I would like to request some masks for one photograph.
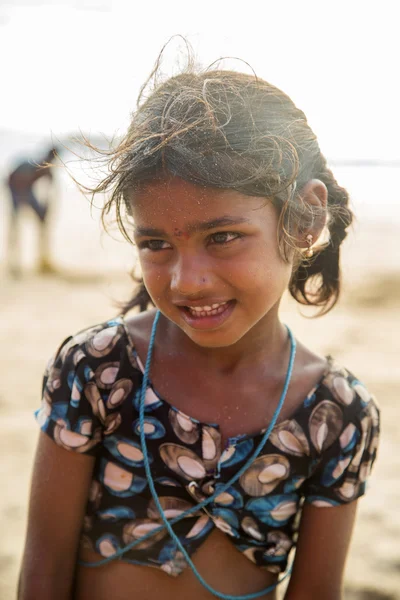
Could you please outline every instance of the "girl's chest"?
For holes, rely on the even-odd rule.
[[[296,360],[287,393],[283,394],[286,377],[287,365],[285,360],[279,367],[279,373],[266,373],[265,369],[252,365],[235,374],[217,373],[208,365],[194,364],[193,360],[183,354],[178,357],[172,354],[160,352],[151,364],[149,387],[163,407],[165,411],[171,410],[188,417],[187,427],[192,427],[191,423],[196,422],[200,425],[215,425],[221,437],[221,447],[225,448],[229,439],[257,435],[267,428],[275,415],[278,423],[289,419],[300,410],[310,391],[314,389],[326,367],[325,361],[318,360],[312,361],[304,359],[301,346],[297,353]],[[143,365],[139,355],[146,355],[145,348],[137,348],[142,354],[135,353],[139,368],[143,371]],[[281,400],[283,400],[278,416],[276,412]]]
[[[215,424],[220,432],[222,449],[226,446],[228,439],[246,435],[255,435],[267,428],[275,414],[283,392],[284,380],[276,379],[270,381],[249,377],[241,381],[235,378],[215,379],[206,376],[197,378],[183,370],[177,373],[169,372],[167,377],[161,373],[154,372],[153,386],[163,403],[182,413],[200,424]],[[302,386],[293,386],[284,399],[283,405],[278,415],[278,423],[290,417],[302,404],[309,388]]]

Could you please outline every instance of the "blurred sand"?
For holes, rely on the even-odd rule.
[[[301,316],[291,300],[285,299],[282,309],[283,320],[293,327],[298,338],[323,354],[331,354],[357,374],[377,397],[382,409],[382,438],[379,456],[367,495],[360,502],[359,514],[346,573],[346,597],[350,600],[400,600],[400,404],[398,399],[400,342],[399,308],[400,300],[400,259],[397,228],[389,223],[377,226],[370,223],[360,227],[345,243],[345,283],[343,296],[339,306],[329,315],[321,319],[309,320]],[[69,268],[70,275],[63,277],[39,277],[29,271],[22,280],[7,280],[5,273],[0,273],[0,346],[1,350],[0,409],[0,476],[1,480],[0,513],[2,535],[0,539],[0,599],[7,600],[15,598],[17,574],[23,544],[30,474],[37,434],[32,412],[39,404],[42,373],[47,360],[64,337],[82,328],[113,316],[116,312],[112,301],[126,299],[131,289],[129,278],[122,272],[108,270],[105,278],[97,277],[93,268],[86,274]],[[113,246],[114,264],[118,263],[119,246]],[[125,268],[127,255],[125,250],[120,263]],[[102,260],[97,256],[95,263],[100,271]]]

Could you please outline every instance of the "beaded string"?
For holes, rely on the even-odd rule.
[[[140,435],[142,451],[144,456],[144,464],[149,487],[164,524],[171,537],[175,542],[193,571],[200,583],[213,595],[224,600],[252,600],[270,592],[288,576],[289,572],[276,583],[258,592],[244,595],[235,595],[235,596],[224,594],[213,589],[203,578],[197,570],[189,555],[179,539],[176,535],[166,517],[159,501],[152,476],[146,446],[144,427],[144,404],[148,378],[151,364],[152,353],[158,320],[160,315],[158,310],[153,325],[152,331],[142,384],[139,420],[140,424]],[[292,373],[296,349],[296,343],[288,327],[288,329],[291,345],[291,350],[289,364],[281,397],[268,428],[253,455],[238,471],[234,476],[215,493],[201,502],[195,507],[197,510],[213,501],[215,497],[222,493],[241,477],[242,474],[259,454],[264,446],[276,422],[287,393]],[[179,516],[182,518],[191,512],[188,510]]]
[[[223,600],[252,600],[270,592],[274,589],[290,574],[290,570],[276,583],[258,592],[244,595],[227,595],[213,589],[200,575],[187,552],[173,530],[172,525],[189,515],[194,513],[214,501],[216,497],[227,490],[231,485],[237,481],[261,452],[275,425],[286,397],[292,374],[296,350],[296,342],[290,329],[287,327],[291,345],[291,349],[288,367],[283,389],[279,402],[268,427],[253,454],[229,481],[225,484],[221,484],[218,490],[194,506],[173,519],[167,520],[158,498],[151,472],[146,445],[144,425],[144,414],[145,398],[157,326],[160,314],[157,310],[153,324],[142,382],[140,398],[139,417],[141,447],[146,475],[150,490],[164,525],[161,525],[142,537],[119,549],[113,555],[96,562],[90,562],[78,561],[86,567],[98,567],[118,558],[134,547],[159,531],[166,529],[180,550],[199,581],[211,594]]]

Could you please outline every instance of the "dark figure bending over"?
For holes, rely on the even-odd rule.
[[[49,211],[49,198],[44,202],[39,202],[33,190],[34,183],[40,178],[45,177],[51,182],[53,178],[51,170],[48,165],[55,161],[57,157],[57,150],[53,146],[38,163],[26,161],[21,162],[10,174],[7,181],[11,196],[12,204],[12,208],[9,241],[9,272],[14,275],[19,275],[20,271],[18,256],[18,229],[20,213],[22,206],[26,205],[32,208],[39,220],[40,225],[39,238],[39,261],[38,266],[39,272],[44,273],[54,272],[54,269],[49,260],[48,243],[48,236],[46,226],[46,222]]]

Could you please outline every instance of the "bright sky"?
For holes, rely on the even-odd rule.
[[[286,91],[305,112],[319,137],[324,153],[331,157],[350,158],[400,158],[399,125],[400,94],[399,77],[400,42],[397,0],[259,0],[203,0],[197,3],[186,0],[153,1],[113,0],[53,0],[46,3],[33,0],[14,0],[0,6],[0,44],[2,91],[0,98],[0,128],[45,134],[52,132],[58,134],[78,130],[110,133],[125,128],[130,111],[134,108],[137,91],[151,68],[163,43],[172,35],[178,33],[186,35],[196,50],[199,61],[204,65],[223,55],[238,56],[249,62],[258,74]],[[169,56],[177,57],[172,46]]]

